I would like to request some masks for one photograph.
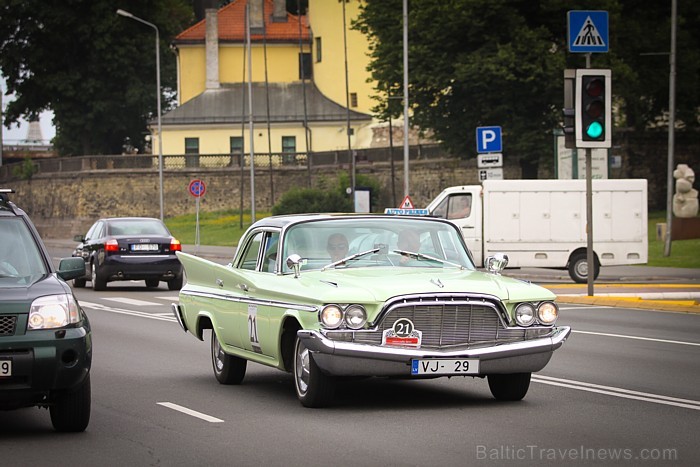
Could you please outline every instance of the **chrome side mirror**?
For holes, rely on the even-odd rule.
[[[287,257],[286,263],[287,267],[293,270],[295,279],[300,277],[300,273],[302,261],[302,257],[297,254],[292,254]]]
[[[485,264],[486,271],[492,274],[496,275],[500,275],[503,269],[507,266],[508,262],[508,256],[502,253],[497,253],[496,255],[490,256],[486,259]]]

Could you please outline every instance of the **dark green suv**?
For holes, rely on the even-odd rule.
[[[92,341],[89,321],[66,281],[84,275],[84,261],[80,258],[65,258],[59,261],[58,272],[54,269],[51,259],[36,229],[25,212],[9,200],[10,189],[0,189],[0,411],[32,406],[48,408],[54,428],[59,431],[76,432],[84,431],[89,423],[91,403],[90,372],[92,353]]]

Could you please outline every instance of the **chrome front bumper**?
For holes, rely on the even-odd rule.
[[[549,361],[554,351],[559,348],[568,337],[571,331],[571,327],[558,327],[546,336],[528,340],[501,344],[485,347],[452,347],[448,349],[415,349],[411,348],[370,345],[330,340],[317,330],[300,330],[296,333],[303,343],[312,353],[315,362],[324,373],[336,376],[411,376],[411,359],[442,358],[458,359],[474,358],[479,359],[479,375],[535,372],[544,368]]]

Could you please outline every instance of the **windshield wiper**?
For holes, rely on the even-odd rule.
[[[329,264],[321,268],[321,272],[329,268],[333,268],[338,265],[343,264],[354,259],[373,253],[378,253],[381,249],[381,247],[377,247],[372,249],[357,253],[354,254],[337,261]]]
[[[393,250],[393,252],[412,259],[419,259],[435,261],[440,263],[449,265],[457,267],[463,270],[466,268],[462,265],[439,258],[421,253],[416,252],[412,252],[404,250]]]

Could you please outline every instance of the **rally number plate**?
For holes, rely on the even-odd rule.
[[[0,377],[8,377],[12,376],[12,361],[10,360],[0,360]]]
[[[470,375],[479,374],[479,359],[412,359],[411,375]]]

